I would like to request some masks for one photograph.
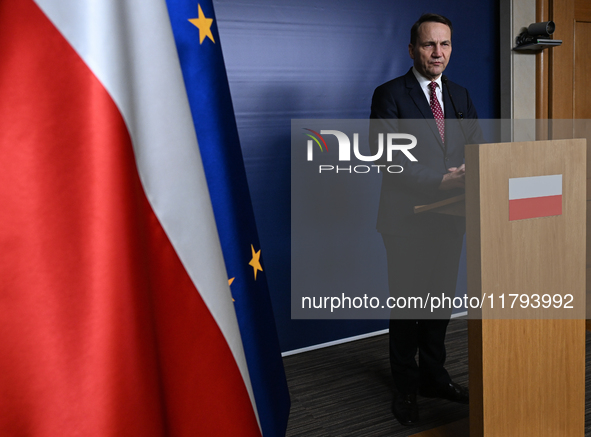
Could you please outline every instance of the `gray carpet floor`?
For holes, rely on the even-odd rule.
[[[418,398],[420,413],[420,424],[415,427],[400,426],[391,413],[392,387],[388,356],[388,338],[387,334],[285,357],[284,362],[292,404],[286,437],[338,437],[345,436],[368,437],[404,437],[468,417],[468,406],[437,399]],[[467,321],[455,319],[450,322],[446,340],[448,356],[446,367],[454,381],[466,386],[468,381],[467,332]],[[589,354],[591,337],[588,332],[587,337],[586,420],[585,435],[591,437],[591,402]]]

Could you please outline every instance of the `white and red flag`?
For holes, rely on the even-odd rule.
[[[562,175],[547,175],[543,176],[513,178],[509,179],[509,221],[560,215],[562,214]]]
[[[0,179],[0,436],[260,436],[257,414],[193,124],[165,1],[159,0],[20,0],[0,2],[0,149],[2,160]]]

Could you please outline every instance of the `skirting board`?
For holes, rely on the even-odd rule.
[[[358,340],[388,333],[389,332],[390,331],[387,329],[382,330],[359,335],[336,340],[311,346],[293,350],[284,352],[281,354],[283,358],[284,357],[314,350],[346,343]],[[462,312],[460,313],[452,314],[451,318],[457,318],[462,317],[467,315],[467,312]]]

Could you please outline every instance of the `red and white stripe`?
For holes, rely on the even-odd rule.
[[[0,244],[0,300],[0,435],[59,436],[261,435],[254,400],[178,58],[164,0],[21,0],[0,3],[0,45],[3,51],[0,72],[0,145],[5,169],[0,174]]]
[[[548,175],[542,176],[515,178],[509,179],[509,221],[560,215],[562,214],[562,175]]]

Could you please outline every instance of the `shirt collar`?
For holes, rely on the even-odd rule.
[[[423,90],[428,92],[428,85],[430,84],[431,80],[421,75],[413,65],[412,70],[412,71],[420,85]],[[438,84],[438,86],[440,91],[442,91],[442,83],[441,79],[442,75],[440,75],[438,79],[434,81]]]

